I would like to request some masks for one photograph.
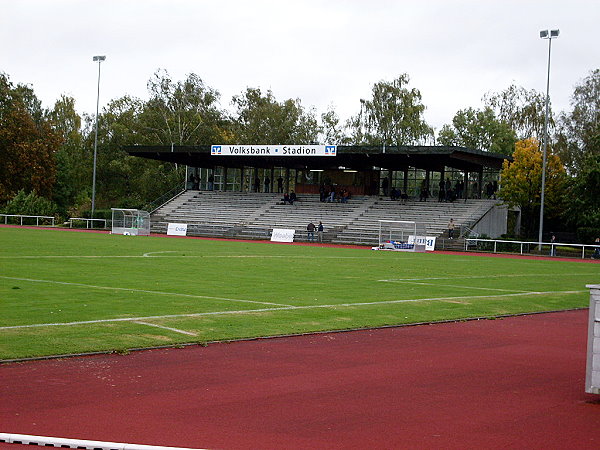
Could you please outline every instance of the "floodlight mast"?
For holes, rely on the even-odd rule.
[[[100,79],[100,68],[101,62],[106,61],[106,56],[102,55],[103,56],[93,56],[93,61],[98,63],[98,71],[97,94],[97,103],[95,123],[95,136],[94,143],[93,166],[93,178],[92,195],[91,214],[91,218],[94,218],[95,204],[96,178],[97,154],[98,123],[99,101]]]
[[[553,38],[557,38],[560,32],[557,28],[556,30],[544,30],[540,31],[540,38],[547,39],[549,43],[548,50],[547,77],[546,102],[545,107],[544,137],[543,146],[542,176],[541,195],[540,209],[539,228],[538,242],[540,251],[541,251],[543,230],[544,210],[545,192],[545,180],[546,176],[547,154],[548,133],[549,117],[549,94],[550,72],[551,50],[551,42]]]

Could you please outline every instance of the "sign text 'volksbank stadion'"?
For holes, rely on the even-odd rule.
[[[220,156],[336,156],[337,152],[337,145],[211,145],[211,155]]]

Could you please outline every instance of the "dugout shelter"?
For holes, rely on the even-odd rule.
[[[112,234],[133,235],[141,235],[146,236],[150,235],[150,214],[146,211],[135,209],[115,208],[111,208],[112,212]]]

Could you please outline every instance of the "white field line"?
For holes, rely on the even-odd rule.
[[[129,318],[102,319],[85,321],[61,323],[50,323],[34,324],[11,326],[0,327],[0,331],[4,330],[56,326],[67,326],[117,322],[135,322],[156,319],[164,319],[190,317],[198,317],[216,315],[243,314],[278,311],[324,308],[340,308],[362,306],[374,306],[386,304],[394,304],[414,302],[437,301],[447,302],[447,301],[510,297],[536,295],[569,294],[577,294],[589,292],[584,290],[578,291],[545,291],[518,293],[490,295],[463,296],[409,299],[382,301],[349,303],[318,305],[292,306],[284,306],[276,308],[265,308],[250,310],[236,310],[181,314],[163,315]]]
[[[151,252],[141,255],[18,255],[12,256],[0,255],[0,259],[90,259],[94,259],[111,258],[115,259],[124,258],[197,258],[205,259],[214,258],[234,258],[238,259],[249,258],[270,259],[268,258],[303,259],[365,259],[364,256],[325,256],[316,255],[312,256],[306,255],[188,255],[184,254],[180,255],[170,255],[154,256],[154,254],[163,252]],[[183,251],[176,253],[183,253]]]
[[[16,277],[0,276],[0,278],[5,279],[30,282],[56,284],[73,286],[105,290],[123,291],[143,293],[159,295],[163,295],[184,297],[193,298],[212,299],[233,302],[237,302],[257,304],[281,306],[292,306],[284,304],[268,302],[241,299],[237,299],[199,295],[178,293],[158,291],[116,287],[92,285],[79,283],[49,280],[25,278]]]
[[[550,277],[554,278],[558,276],[597,276],[598,272],[594,273],[576,272],[578,273],[556,273],[534,274],[510,274],[488,275],[480,275],[466,276],[456,275],[440,277],[405,278],[387,279],[376,280],[382,282],[392,282],[415,281],[444,280],[474,279],[502,278],[525,277]]]
[[[135,321],[134,323],[163,329],[168,330],[179,333],[193,336],[197,336],[197,334],[195,333],[182,330],[170,327],[160,325],[141,321]]]
[[[408,284],[413,284],[418,285],[440,287],[445,287],[465,289],[482,290],[489,291],[512,292],[531,292],[531,291],[508,289],[492,288],[482,287],[466,286],[446,284],[430,283],[413,281],[401,280],[385,280],[388,282]]]

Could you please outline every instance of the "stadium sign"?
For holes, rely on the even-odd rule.
[[[167,234],[167,235],[182,236],[186,236],[187,234],[187,224],[185,223],[168,223]]]
[[[424,237],[423,236],[419,236],[416,241],[418,241],[415,243],[422,245],[424,244],[426,247],[426,251],[434,251],[435,247],[436,237],[432,237],[428,236]],[[409,235],[408,239],[408,243],[410,244],[414,244],[415,242],[415,236],[413,235]]]
[[[337,145],[211,145],[211,155],[216,156],[336,156],[337,152]]]
[[[288,242],[290,243],[294,241],[295,229],[273,229],[271,237],[271,242]]]

